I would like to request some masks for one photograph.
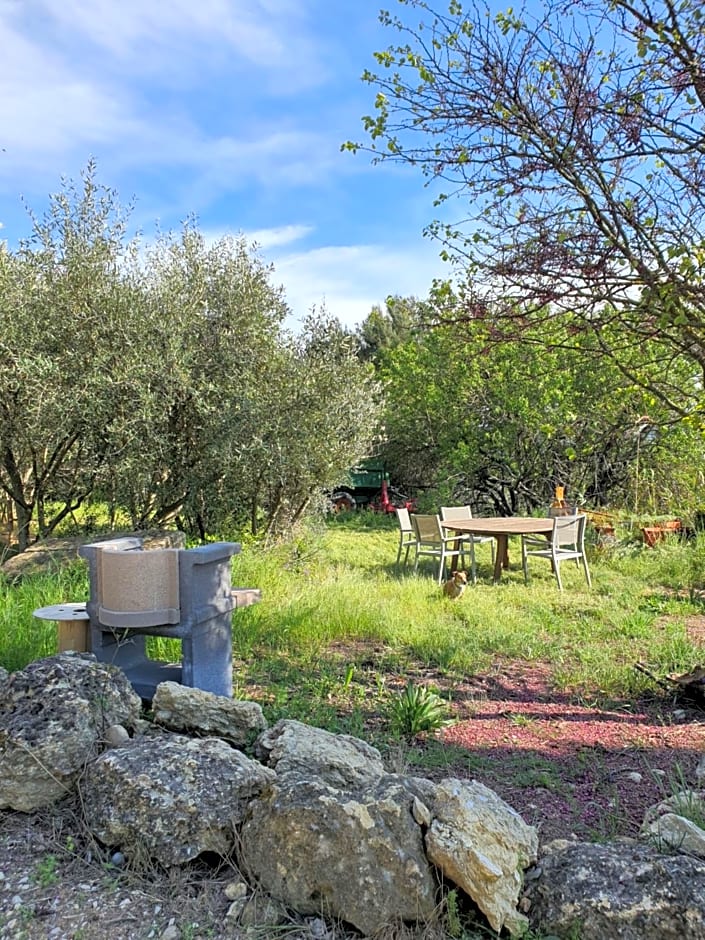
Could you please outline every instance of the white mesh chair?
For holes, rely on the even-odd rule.
[[[576,564],[582,563],[588,587],[592,586],[584,546],[584,536],[587,517],[583,513],[578,515],[554,517],[552,533],[548,544],[540,537],[528,535],[522,536],[522,565],[525,579],[528,583],[528,558],[543,558],[550,561],[558,584],[559,590],[563,590],[560,574],[560,562],[573,559]]]
[[[453,534],[447,535],[441,526],[439,515],[412,514],[411,519],[415,535],[415,560],[414,571],[418,570],[418,564],[420,556],[429,556],[439,559],[438,584],[442,582],[446,569],[446,560],[463,556],[463,551]]]
[[[461,549],[469,549],[471,564],[471,572],[473,583],[476,583],[476,574],[475,545],[490,543],[492,560],[492,566],[495,560],[495,540],[493,536],[481,536],[468,533],[457,533],[454,538],[460,542]],[[442,521],[447,522],[468,520],[472,518],[472,511],[470,506],[456,506],[454,507],[441,507],[440,513]],[[450,532],[446,530],[449,536]]]
[[[546,514],[547,518],[552,518],[569,516],[573,516],[577,514],[578,508],[571,508],[566,505],[564,506],[550,506]],[[537,547],[545,546],[550,543],[551,535],[536,534],[538,535],[527,536],[528,540],[535,541]]]
[[[397,557],[395,563],[398,567],[403,550],[405,552],[403,565],[407,564],[410,549],[416,545],[416,536],[411,522],[409,510],[405,508],[396,508],[395,510],[400,529],[399,530],[399,541]]]

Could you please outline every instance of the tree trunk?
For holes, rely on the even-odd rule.
[[[14,514],[17,524],[17,540],[19,552],[23,552],[28,548],[30,540],[30,525],[34,509],[34,499],[28,500],[26,495],[24,482],[11,449],[7,446],[3,453],[2,466],[6,474],[8,482],[4,483],[4,488],[12,501],[14,509]]]

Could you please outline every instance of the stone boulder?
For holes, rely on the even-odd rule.
[[[494,792],[475,780],[467,783],[454,779],[443,780],[436,788],[432,820],[426,839],[428,858],[442,871],[443,875],[465,891],[485,915],[492,928],[498,932],[505,927],[512,935],[525,932],[529,921],[516,910],[523,884],[522,871],[536,860],[538,848],[537,832]]]
[[[237,747],[242,748],[252,741],[253,737],[267,729],[267,723],[260,706],[254,702],[232,700],[200,689],[187,687],[174,682],[164,682],[157,686],[152,703],[153,719],[155,723],[173,731],[220,737]]]
[[[122,672],[75,652],[41,661],[0,681],[0,795],[6,807],[30,809],[63,795],[78,781],[86,825],[98,840],[123,854],[130,864],[180,865],[208,852],[236,861],[251,890],[233,898],[228,917],[246,932],[260,899],[276,921],[285,907],[301,916],[330,916],[370,936],[403,923],[437,930],[444,893],[454,884],[473,899],[495,930],[517,930],[523,922],[516,909],[522,869],[534,857],[536,834],[497,796],[479,784],[448,780],[438,784],[423,778],[387,773],[378,750],[360,739],[285,720],[261,732],[254,745],[255,761],[238,750],[265,721],[258,707],[165,682],[157,691],[153,724],[140,719],[141,702]],[[191,735],[164,730],[175,726]]]
[[[15,583],[26,577],[38,574],[74,563],[79,558],[78,551],[79,547],[85,544],[126,537],[136,537],[141,538],[145,549],[166,548],[184,548],[186,541],[184,533],[176,530],[157,530],[118,533],[114,532],[102,535],[80,536],[42,539],[32,544],[23,552],[10,557],[0,565],[2,574]]]
[[[274,772],[251,760],[220,738],[193,739],[179,734],[161,733],[133,740],[130,745],[104,753],[88,767],[81,788],[87,824],[95,836],[108,846],[118,846],[128,859],[143,861],[152,858],[165,867],[185,863],[208,851],[229,856],[237,844],[237,829],[249,803],[274,781]]]
[[[650,840],[658,849],[680,852],[705,859],[705,829],[702,824],[705,820],[705,792],[697,790],[686,790],[675,794],[648,810],[640,833],[642,838]]]
[[[333,733],[306,725],[298,721],[285,719],[278,722],[258,738],[255,744],[255,754],[262,762],[275,769],[279,778],[289,775],[317,778],[333,787],[347,788],[374,783],[386,773],[380,752],[376,748],[353,736]]]
[[[51,804],[70,793],[86,764],[103,748],[106,729],[117,723],[132,731],[139,719],[141,703],[124,674],[114,667],[98,662],[91,653],[64,653],[31,663],[24,669],[14,672],[3,682],[0,700],[0,807],[27,812]]]
[[[353,925],[365,935],[372,935],[382,927],[403,921],[424,923],[433,919],[437,906],[437,880],[425,854],[423,830],[414,817],[414,807],[419,798],[410,783],[392,775],[355,789],[338,789],[312,776],[297,776],[290,773],[251,804],[240,834],[240,866],[257,880],[258,886],[277,900],[300,913],[311,915],[322,913]]]
[[[652,846],[627,841],[613,844],[569,843],[564,841],[547,845],[545,855],[528,878],[525,901],[529,904],[530,922],[541,932],[559,937],[579,936],[581,940],[701,940],[705,935],[705,862],[682,855],[662,855]]]
[[[447,780],[437,785],[426,779],[386,773],[379,751],[355,737],[333,734],[293,721],[280,721],[256,741],[256,753],[277,771],[277,783],[250,806],[241,833],[242,866],[255,877],[260,887],[285,905],[308,915],[322,910],[349,923],[364,933],[372,933],[383,925],[405,921],[425,923],[437,916],[439,878],[454,883],[470,896],[498,932],[504,926],[513,933],[523,930],[528,922],[516,909],[522,885],[521,871],[536,859],[537,835],[502,799],[481,784]]]

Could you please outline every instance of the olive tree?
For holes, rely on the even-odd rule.
[[[136,285],[144,327],[148,334],[151,367],[148,387],[153,403],[152,413],[144,416],[141,439],[126,443],[121,460],[112,467],[110,487],[114,500],[128,507],[135,525],[163,524],[180,516],[205,536],[206,518],[214,519],[215,503],[206,508],[232,460],[233,445],[251,433],[246,402],[252,391],[267,381],[268,369],[279,345],[281,325],[287,310],[281,290],[270,283],[271,271],[248,247],[244,238],[225,237],[210,245],[191,222],[180,232],[161,235],[130,270],[130,281]],[[242,495],[238,487],[229,494],[230,508],[241,505]]]
[[[283,336],[276,354],[268,365],[267,374],[252,389],[246,400],[250,418],[250,432],[238,441],[227,480],[236,477],[249,500],[252,531],[262,528],[267,536],[289,529],[316,504],[316,498],[339,482],[349,467],[368,454],[378,433],[381,410],[381,390],[371,368],[357,359],[354,340],[335,319],[323,310],[309,314],[300,332]]]
[[[133,298],[119,275],[128,248],[125,240],[124,215],[113,193],[97,184],[92,163],[85,171],[80,188],[69,182],[52,198],[46,215],[33,221],[33,236],[14,254],[0,251],[0,486],[12,501],[20,550],[28,545],[31,521],[35,517],[39,534],[46,535],[91,493],[102,468],[115,457],[114,430],[121,425],[123,437],[130,434],[139,404],[131,390],[140,387],[144,348],[141,329],[133,314]]]
[[[368,449],[379,408],[371,371],[356,359],[353,342],[337,322],[323,314],[308,317],[300,334],[294,337],[283,327],[287,309],[282,289],[272,284],[273,271],[242,238],[226,237],[211,245],[190,225],[183,232],[164,236],[153,246],[140,272],[146,323],[151,324],[150,346],[159,351],[150,385],[159,402],[136,447],[126,447],[123,458],[112,469],[112,498],[130,507],[135,525],[144,526],[178,518],[183,526],[203,537],[228,527],[276,534],[296,523],[307,511],[315,494],[332,483]]]
[[[43,218],[34,218],[34,235],[14,253],[0,248],[0,487],[11,501],[21,550],[26,548],[34,531],[44,537],[86,499],[106,500],[114,513],[126,509],[135,528],[177,521],[202,538],[223,531],[224,525],[262,527],[273,534],[297,521],[309,507],[313,494],[339,476],[367,450],[378,410],[376,389],[369,370],[354,356],[353,341],[333,319],[311,318],[299,338],[283,329],[288,310],[282,288],[272,283],[273,271],[240,236],[210,244],[190,221],[180,232],[160,235],[150,247],[125,237],[126,216],[113,192],[97,184],[94,164],[87,166],[80,187],[66,181]]]

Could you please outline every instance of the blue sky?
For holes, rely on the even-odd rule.
[[[260,246],[261,257],[275,265],[274,282],[283,284],[295,321],[315,304],[353,326],[389,294],[425,296],[434,277],[451,274],[438,257],[440,246],[421,235],[433,215],[432,196],[419,173],[401,166],[372,166],[367,155],[339,152],[345,139],[364,139],[360,117],[373,110],[374,89],[359,80],[364,68],[375,68],[371,52],[387,47],[396,37],[376,19],[381,6],[396,7],[394,0],[233,0],[0,0],[0,149],[0,234],[12,248],[32,227],[22,200],[40,214],[64,175],[77,180],[90,158],[96,158],[100,182],[117,190],[123,204],[134,198],[133,222],[149,239],[158,223],[162,230],[176,229],[191,214],[208,237],[241,232]]]

